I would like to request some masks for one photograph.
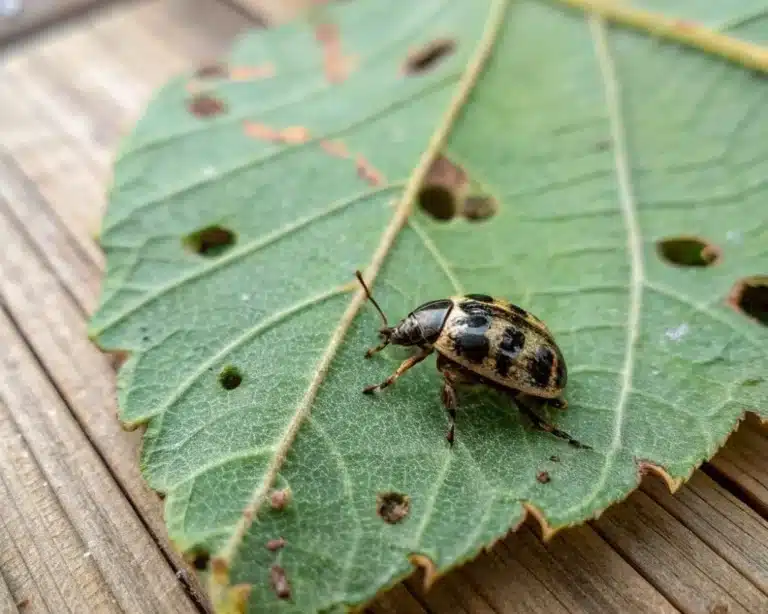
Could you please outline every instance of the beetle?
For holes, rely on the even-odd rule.
[[[363,393],[372,394],[391,385],[407,371],[437,351],[437,368],[443,376],[441,398],[450,419],[446,438],[452,446],[455,438],[456,410],[458,406],[457,387],[464,385],[483,385],[508,394],[522,413],[527,416],[535,427],[567,441],[576,447],[590,448],[541,418],[531,406],[533,400],[561,409],[568,407],[563,395],[567,380],[567,367],[562,353],[545,323],[529,312],[507,301],[483,294],[469,294],[430,301],[419,306],[394,326],[390,326],[384,312],[373,297],[360,272],[356,270],[356,276],[367,296],[382,318],[383,326],[379,331],[382,343],[366,351],[365,357],[369,358],[391,344],[416,347],[417,353],[404,360],[394,373],[380,383],[363,388]]]

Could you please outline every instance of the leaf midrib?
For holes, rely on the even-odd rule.
[[[473,56],[457,85],[456,90],[449,106],[410,178],[394,214],[381,239],[367,272],[368,284],[372,283],[388,254],[399,232],[405,224],[418,190],[433,160],[449,134],[450,130],[474,85],[492,49],[504,19],[509,0],[493,0],[481,39]],[[301,425],[308,414],[333,359],[345,336],[348,329],[366,298],[365,294],[360,288],[351,301],[330,341],[304,397],[298,406],[281,439],[278,452],[246,507],[235,530],[220,554],[220,558],[229,564],[253,519],[257,517],[261,505],[276,477]]]

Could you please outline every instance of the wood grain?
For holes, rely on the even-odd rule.
[[[713,478],[726,485],[764,517],[768,519],[768,439],[765,426],[760,424],[759,420],[753,416],[749,416],[742,425],[713,460],[708,465],[706,470]]]
[[[0,344],[5,350],[0,356],[2,412],[0,416],[4,431],[3,441],[17,444],[4,450],[3,484],[12,505],[4,505],[1,512],[17,523],[15,543],[27,569],[31,556],[38,557],[30,572],[36,584],[48,576],[50,585],[41,596],[40,606],[54,613],[78,610],[87,605],[86,611],[120,611],[150,613],[192,613],[196,610],[152,539],[51,383],[9,318],[3,313],[0,317]]]
[[[2,575],[0,573],[0,614],[18,614],[18,608],[15,601],[12,596]]]
[[[670,494],[664,483],[657,479],[646,480],[643,487],[645,492],[716,553],[761,590],[764,594],[768,594],[768,522],[756,512],[703,473],[697,471],[688,483],[674,495]]]
[[[0,45],[23,34],[67,16],[78,12],[90,6],[97,4],[99,0],[4,0],[0,5],[4,10],[0,10]]]
[[[709,614],[719,608],[730,614],[768,611],[768,597],[695,534],[644,492],[638,490],[623,504],[609,508],[594,525],[606,540],[637,569],[642,569],[645,577],[681,611],[692,614]]]

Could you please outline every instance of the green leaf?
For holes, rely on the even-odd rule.
[[[442,573],[492,544],[533,511],[547,532],[586,521],[633,491],[643,471],[656,470],[677,486],[721,445],[745,411],[768,411],[766,289],[768,114],[765,77],[700,52],[668,44],[541,1],[401,2],[361,0],[313,14],[314,21],[247,35],[224,63],[174,80],[159,92],[120,152],[102,235],[108,268],[100,307],[92,319],[91,334],[103,348],[131,353],[119,375],[121,418],[129,427],[147,423],[141,462],[148,484],[165,494],[169,536],[187,555],[210,554],[209,585],[219,612],[288,612],[329,611],[364,602],[411,571],[413,560]],[[556,425],[593,448],[580,450],[529,426],[506,397],[482,389],[461,391],[455,447],[444,441],[447,419],[440,400],[441,378],[429,359],[373,398],[360,390],[387,377],[409,353],[393,346],[365,361],[362,353],[377,342],[378,316],[352,283],[356,267],[376,276],[374,294],[392,320],[428,300],[474,291],[509,299],[547,321],[568,362],[567,411],[548,411]],[[731,35],[760,40],[768,37],[768,20],[732,3]],[[450,178],[424,202],[454,216],[446,222],[410,206],[423,182],[435,185]],[[445,174],[429,167],[439,150]],[[471,219],[478,203],[490,217]],[[716,27],[729,16],[707,16]],[[692,15],[705,3],[687,3]],[[266,548],[281,537],[284,548]]]

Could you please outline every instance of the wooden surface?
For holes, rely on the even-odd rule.
[[[140,433],[123,433],[115,418],[114,364],[85,338],[85,321],[97,301],[103,258],[93,238],[102,215],[110,161],[119,137],[135,121],[153,88],[178,71],[217,57],[239,31],[263,22],[286,19],[299,1],[150,0],[113,2],[62,18],[62,13],[40,14],[28,34],[0,23],[0,313],[0,614],[51,612],[195,613],[207,607],[196,581],[167,542],[160,499],[146,487],[136,467]],[[768,449],[764,427],[748,419],[722,452],[673,497],[659,480],[647,479],[641,490],[590,524],[563,533],[544,545],[532,523],[424,592],[419,573],[379,598],[368,610],[377,613],[670,613],[723,614],[768,612]]]

